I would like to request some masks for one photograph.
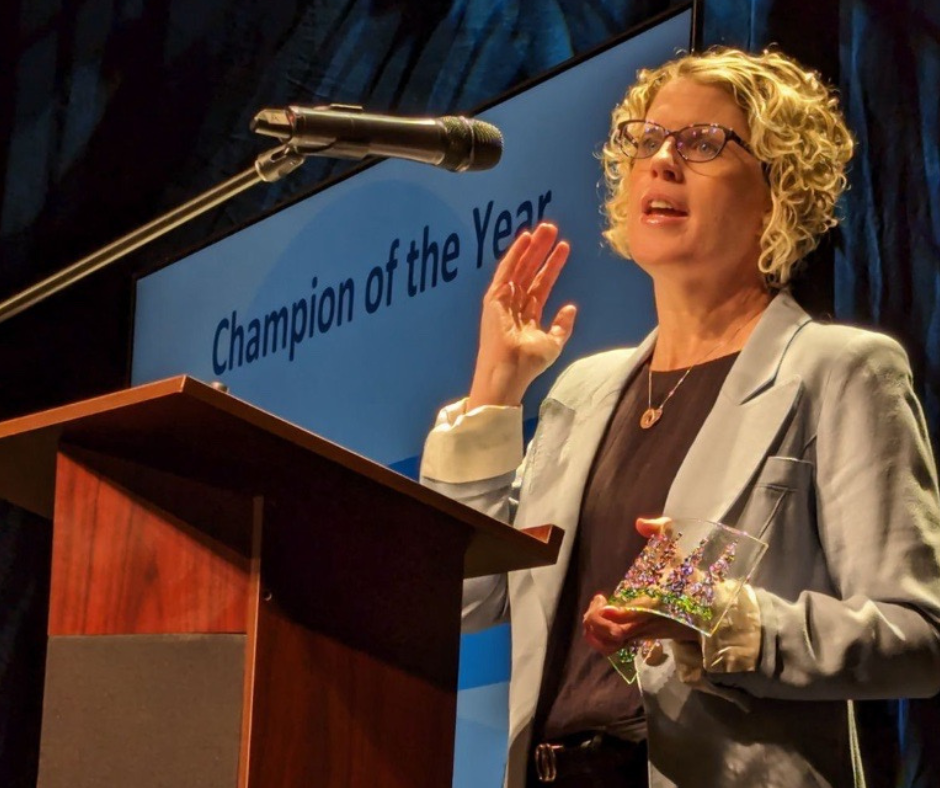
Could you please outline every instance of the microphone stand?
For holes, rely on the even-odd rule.
[[[301,152],[287,143],[260,154],[250,168],[91,254],[0,303],[0,323],[53,295],[210,209],[221,204],[259,182],[275,182],[299,167],[311,153]]]

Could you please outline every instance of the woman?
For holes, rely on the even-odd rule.
[[[636,764],[647,740],[651,786],[800,786],[895,785],[894,776],[872,760],[875,749],[864,724],[878,699],[930,696],[940,691],[940,514],[935,467],[905,354],[893,340],[873,332],[813,322],[785,290],[793,269],[831,225],[853,145],[831,94],[817,78],[781,54],[721,50],[685,57],[645,72],[616,109],[604,159],[609,188],[607,238],[618,252],[634,261],[652,277],[659,327],[637,348],[582,358],[561,375],[541,409],[538,430],[522,464],[520,401],[530,382],[556,359],[573,329],[576,310],[565,305],[543,329],[541,312],[569,251],[549,224],[520,237],[502,260],[484,299],[479,352],[469,398],[444,410],[425,447],[425,483],[522,527],[553,521],[567,530],[558,565],[467,583],[464,624],[473,629],[511,618],[513,643],[508,786],[547,780],[566,786],[645,784]],[[715,519],[756,534],[769,545],[764,560],[712,639],[653,615],[616,611],[603,601],[660,521],[657,516]],[[664,651],[639,668],[642,693],[623,684],[602,656],[635,638],[662,638]]]

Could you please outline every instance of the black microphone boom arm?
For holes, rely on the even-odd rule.
[[[263,109],[252,122],[252,129],[262,134],[277,137],[283,144],[259,155],[252,167],[24,290],[0,302],[0,323],[53,295],[260,182],[275,182],[296,169],[311,155],[359,159],[372,155],[409,159],[457,171],[487,169],[498,163],[502,148],[502,136],[497,128],[487,123],[460,117],[446,117],[434,119],[406,119],[363,113],[361,108],[342,105],[331,105],[325,108],[289,107],[283,110]]]
[[[0,323],[57,293],[95,272],[108,266],[132,252],[214,207],[223,203],[259,182],[274,182],[298,168],[306,157],[289,146],[283,145],[260,154],[253,166],[106,246],[18,293],[0,302]]]

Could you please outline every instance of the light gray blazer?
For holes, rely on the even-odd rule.
[[[669,490],[665,515],[719,520],[756,534],[770,545],[753,579],[762,619],[762,649],[756,672],[707,674],[718,694],[691,688],[678,680],[672,656],[658,667],[643,666],[640,677],[649,728],[651,785],[704,787],[895,786],[895,777],[874,761],[863,700],[930,696],[940,692],[940,512],[936,472],[920,407],[912,391],[907,357],[895,341],[874,332],[814,322],[785,292],[772,301],[740,355]],[[506,785],[522,786],[546,647],[573,544],[587,473],[621,389],[652,352],[655,332],[635,350],[610,351],[578,361],[563,373],[541,407],[538,427],[519,473],[462,484],[424,483],[521,527],[553,522],[567,531],[557,565],[467,582],[463,623],[469,631],[511,618],[510,748]]]

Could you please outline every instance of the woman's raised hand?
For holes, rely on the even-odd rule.
[[[546,328],[542,326],[543,310],[556,280],[568,258],[569,246],[563,241],[556,243],[558,231],[554,225],[542,223],[532,232],[525,232],[518,237],[501,260],[483,300],[479,348],[467,410],[483,405],[518,405],[531,382],[557,359],[572,332],[577,310],[573,304],[564,305]]]

